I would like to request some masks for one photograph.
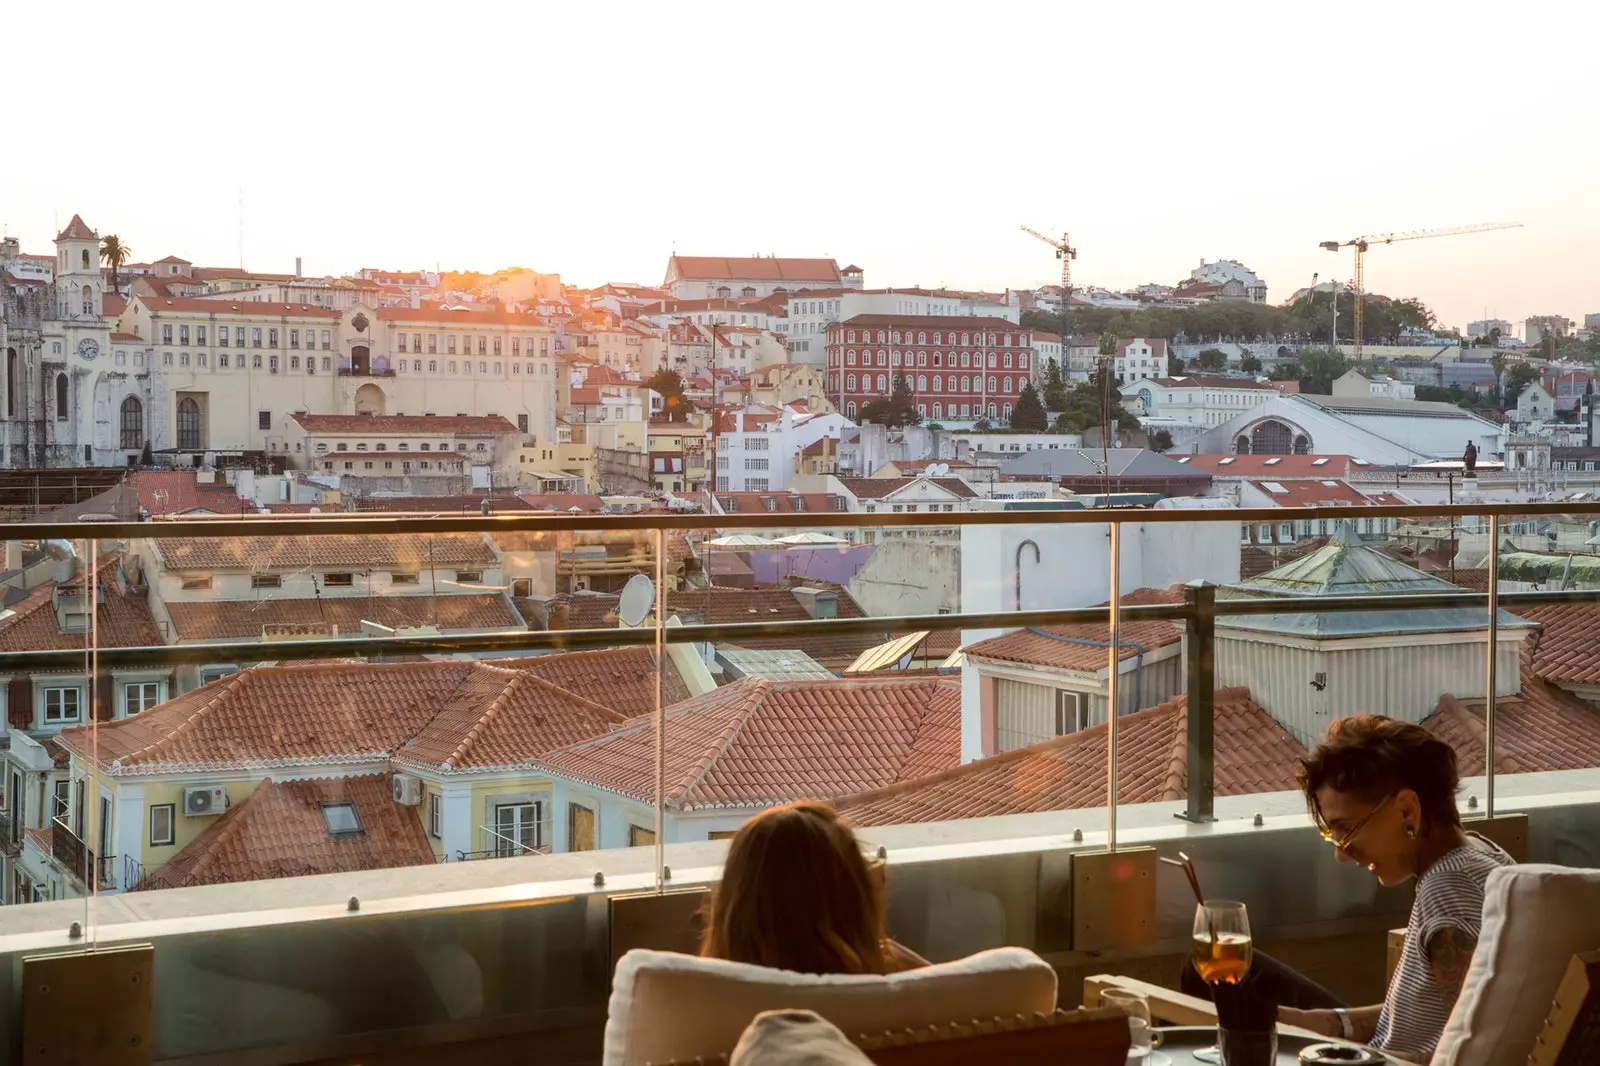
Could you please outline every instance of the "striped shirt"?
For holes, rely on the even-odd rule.
[[[1459,989],[1436,981],[1426,953],[1427,943],[1441,930],[1453,927],[1474,938],[1479,936],[1485,884],[1489,872],[1499,866],[1512,864],[1514,860],[1496,844],[1469,832],[1469,843],[1444,854],[1418,880],[1400,959],[1390,984],[1371,1045],[1411,1061],[1424,1062],[1430,1059],[1456,1002]]]

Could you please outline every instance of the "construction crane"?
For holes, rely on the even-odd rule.
[[[1022,231],[1053,247],[1056,251],[1056,256],[1062,262],[1061,287],[1062,312],[1064,319],[1071,291],[1071,261],[1077,257],[1077,250],[1070,245],[1069,235],[1063,232],[1060,242],[1025,225],[1020,227]]]
[[[1421,230],[1358,237],[1347,241],[1323,241],[1318,244],[1321,248],[1335,252],[1344,247],[1354,247],[1354,269],[1350,287],[1354,298],[1354,321],[1353,328],[1354,358],[1358,361],[1362,358],[1364,321],[1364,255],[1372,245],[1386,245],[1401,241],[1474,233],[1520,227],[1521,222],[1500,222],[1441,229]]]

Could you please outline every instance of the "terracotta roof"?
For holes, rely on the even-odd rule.
[[[500,556],[481,533],[443,533],[439,534],[405,534],[379,538],[353,535],[269,536],[242,538],[156,538],[154,542],[166,570],[205,570],[238,569],[254,571],[345,568],[412,569],[453,566],[496,566]]]
[[[50,581],[36,586],[22,599],[10,606],[8,614],[0,618],[0,652],[82,649],[86,646],[87,636],[84,632],[62,633],[54,604],[54,591],[65,583]],[[123,556],[119,553],[105,557],[101,562],[99,579],[104,601],[96,611],[98,639],[101,647],[145,647],[162,645],[163,641],[151,618],[146,600],[136,592],[122,590],[115,578]],[[79,576],[87,596],[87,577],[85,572]]]
[[[666,791],[668,806],[683,810],[766,806],[806,797],[830,797],[925,776],[954,766],[959,759],[960,696],[959,687],[936,679],[773,682],[750,677],[677,705],[667,712]],[[544,757],[539,764],[554,771],[643,801],[654,795],[655,724],[645,721]]]
[[[842,498],[829,493],[799,493],[781,491],[768,493],[754,492],[716,492],[716,498],[724,513],[730,514],[775,513],[832,513],[843,510]]]
[[[550,750],[605,732],[623,717],[527,673],[478,663],[438,661],[379,664],[338,662],[317,666],[256,666],[186,693],[136,717],[98,725],[98,757],[104,771],[115,776],[326,766],[388,765],[391,758],[448,772],[523,764]],[[90,730],[81,727],[61,732],[58,743],[81,758],[91,758]]]
[[[523,512],[536,509],[516,495],[459,494],[443,496],[377,497],[346,497],[345,502],[351,511],[365,513],[377,512],[388,513],[412,513],[433,514],[449,512],[468,513],[479,513],[487,500],[490,513]]]
[[[1519,616],[1542,625],[1544,630],[1529,644],[1533,649],[1531,666],[1540,677],[1557,684],[1600,685],[1600,640],[1595,639],[1600,630],[1600,604],[1572,603],[1516,609]]]
[[[1109,629],[1105,625],[1081,624],[1020,629],[970,645],[965,650],[969,656],[1076,671],[1097,671],[1107,666],[1109,647],[1078,643],[1072,641],[1097,641],[1103,646],[1109,643]],[[1177,643],[1181,638],[1181,632],[1169,621],[1123,622],[1118,636],[1124,645],[1118,661],[1134,658],[1139,654],[1138,645],[1146,654],[1158,648]]]
[[[1265,497],[1267,505],[1285,507],[1335,506],[1341,505],[1354,506],[1369,504],[1368,498],[1344,481],[1329,479],[1299,479],[1282,482],[1258,480],[1250,482]]]
[[[762,587],[751,589],[715,587],[707,589],[682,589],[668,592],[668,612],[695,615],[708,624],[721,624],[764,621],[805,621],[811,618],[789,588]],[[831,669],[840,669],[852,662],[864,651],[891,638],[887,621],[883,632],[847,635],[828,635],[739,639],[736,646],[754,650],[799,649]],[[813,581],[806,584],[836,593],[838,618],[864,618],[866,614],[842,585]]]
[[[146,305],[153,314],[177,312],[261,318],[288,317],[333,320],[341,317],[342,311],[309,305],[273,302],[250,302],[247,292],[227,295],[237,297],[231,300],[222,296],[212,297],[135,297]],[[195,272],[197,280],[201,272],[198,268]]]
[[[569,652],[522,658],[488,660],[493,665],[525,671],[543,679],[560,688],[615,711],[627,718],[654,712],[656,705],[656,659],[654,650],[647,647],[627,647]],[[678,671],[669,661],[661,679],[663,705],[670,706],[688,698],[691,694]]]
[[[1253,454],[1245,455],[1198,454],[1173,457],[1185,465],[1197,470],[1203,470],[1215,476],[1281,479],[1288,478],[1343,478],[1349,474],[1352,464],[1349,455],[1275,455]]]
[[[418,436],[422,435],[485,436],[518,433],[516,426],[502,416],[356,415],[323,415],[302,413],[290,416],[308,433],[331,433],[374,436],[387,435]]]
[[[142,339],[136,334],[113,332],[110,335],[110,340],[114,342],[120,342],[139,341]]]
[[[148,874],[135,887],[139,890],[433,864],[436,860],[416,810],[394,803],[388,774],[368,774],[354,777],[301,779],[286,781],[263,780],[246,800],[219,817],[163,866]],[[352,803],[362,829],[354,833],[331,835],[323,815],[324,803]]]
[[[170,255],[156,261],[157,264],[192,265],[191,261],[182,258],[174,255]]]
[[[978,495],[965,481],[954,477],[932,477],[906,476],[902,477],[843,477],[837,479],[843,487],[858,499],[882,499],[919,480],[925,480],[942,488],[960,498],[974,498]]]
[[[198,509],[220,514],[256,513],[255,503],[240,498],[231,486],[225,482],[202,484],[198,482],[196,470],[173,470],[169,471],[137,471],[128,475],[127,481],[137,495],[140,507],[152,515],[182,514]]]
[[[1103,725],[980,760],[926,779],[836,800],[838,808],[856,825],[882,825],[1104,806],[1106,802],[1106,729]],[[1214,693],[1216,795],[1232,795],[1295,789],[1294,767],[1306,751],[1241,688],[1223,688]],[[1118,743],[1122,773],[1117,787],[1120,804],[1184,799],[1187,785],[1187,696],[1181,695],[1164,704],[1119,718]]]
[[[592,738],[625,721],[625,715],[563,689],[529,671],[505,669],[480,663],[425,727],[396,751],[395,762],[446,773],[521,767],[550,750]]]
[[[101,299],[101,313],[106,316],[119,316],[127,305],[127,298],[115,293],[104,293]]]
[[[724,257],[703,257],[674,255],[668,271],[675,267],[678,277],[685,280],[764,280],[790,282],[838,282],[840,274],[836,261],[830,258]]]
[[[175,602],[166,604],[177,640],[190,642],[226,638],[261,639],[263,634],[315,636],[359,636],[363,620],[398,629],[433,625],[442,630],[494,630],[522,628],[503,600],[493,594],[453,594],[437,596],[419,594],[364,597],[334,596],[295,599],[264,598],[260,600]]]
[[[82,240],[97,240],[97,235],[83,221],[78,214],[74,214],[67,227],[60,232],[55,239],[59,241],[71,239]]]
[[[1495,769],[1497,773],[1518,773],[1600,767],[1600,714],[1587,702],[1535,674],[1525,664],[1521,694],[1496,700],[1496,748]],[[1482,774],[1485,764],[1483,700],[1464,701],[1446,693],[1422,724],[1455,748],[1463,776]]]
[[[618,620],[616,613],[620,599],[619,595],[585,592],[558,595],[542,601],[518,597],[514,602],[531,629],[543,628],[549,630],[616,628]]]
[[[554,510],[558,512],[571,512],[574,507],[585,513],[600,513],[606,505],[604,499],[597,495],[585,493],[524,493],[519,498],[528,509],[538,511]]]
[[[921,329],[950,329],[965,330],[988,329],[1026,334],[1030,332],[1027,327],[996,316],[930,316],[907,314],[862,314],[845,321],[842,325],[848,327],[909,325]]]

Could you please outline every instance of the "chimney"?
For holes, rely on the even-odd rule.
[[[831,590],[804,586],[791,588],[791,593],[802,606],[810,618],[820,620],[837,618],[837,594]]]
[[[4,563],[3,570],[7,572],[20,571],[23,567],[23,560],[22,545],[20,541],[7,541],[5,545]]]
[[[299,279],[303,277],[302,268],[302,258],[297,256],[295,259],[295,278]]]

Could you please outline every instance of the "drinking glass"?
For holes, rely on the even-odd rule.
[[[1250,933],[1246,905],[1240,901],[1208,900],[1196,906],[1191,947],[1191,962],[1200,978],[1211,985],[1238,984],[1248,975],[1253,955],[1253,942]],[[1222,1061],[1220,1047],[1213,1046],[1195,1052],[1195,1057],[1203,1062],[1216,1064]]]
[[[1100,1006],[1116,1008],[1128,1016],[1130,1031],[1130,1046],[1127,1059],[1127,1066],[1141,1066],[1152,1052],[1151,1018],[1148,1000],[1143,994],[1130,990],[1112,987],[1103,990],[1100,997]]]

